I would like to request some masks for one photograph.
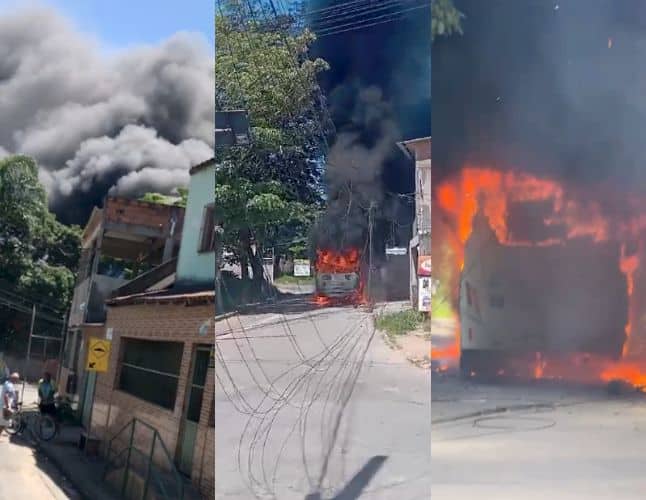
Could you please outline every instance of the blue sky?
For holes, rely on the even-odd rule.
[[[38,4],[53,6],[67,17],[84,32],[92,35],[108,46],[116,48],[139,44],[154,44],[179,31],[201,32],[212,44],[214,27],[214,2],[210,0],[88,0],[41,0],[37,2],[30,0],[0,0],[0,10],[6,10],[17,6]]]

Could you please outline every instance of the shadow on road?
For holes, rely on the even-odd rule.
[[[83,498],[74,487],[71,482],[43,453],[38,450],[37,443],[30,435],[28,430],[25,430],[23,434],[12,435],[9,439],[9,445],[19,447],[25,452],[25,458],[32,456],[33,458],[34,466],[62,491],[66,498],[74,500],[79,500]],[[60,494],[55,496],[53,493],[51,498],[56,499],[60,498]]]
[[[354,500],[358,499],[363,491],[377,473],[387,459],[387,456],[373,456],[351,480],[332,500]],[[304,500],[322,500],[321,493],[314,493],[307,496]]]

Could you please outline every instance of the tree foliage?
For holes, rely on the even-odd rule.
[[[455,6],[452,0],[432,0],[431,11],[431,33],[433,41],[438,36],[449,36],[455,34],[462,34],[462,20],[464,16]]]
[[[42,303],[46,303],[57,309],[64,310],[71,300],[74,283],[74,272],[80,256],[80,228],[66,226],[58,222],[48,208],[45,188],[39,183],[37,166],[32,159],[24,156],[11,156],[0,161],[0,255],[0,279],[9,286],[13,287],[13,291]]]
[[[188,188],[177,188],[177,196],[169,195],[165,195],[160,193],[152,192],[147,193],[139,199],[140,201],[170,206],[176,206],[185,208],[188,200]]]
[[[256,278],[260,269],[259,253],[252,248],[263,248],[302,238],[323,203],[320,185],[322,160],[326,152],[326,139],[331,130],[323,96],[317,81],[318,75],[329,67],[322,59],[311,60],[306,56],[315,38],[311,32],[297,29],[295,23],[287,18],[259,20],[236,0],[229,0],[221,13],[216,16],[216,109],[245,109],[249,112],[252,143],[249,147],[216,151],[216,172],[215,205],[224,229],[223,240],[227,252],[243,264],[243,274],[247,261],[251,264]]]

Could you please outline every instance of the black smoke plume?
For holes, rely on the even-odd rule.
[[[325,174],[325,181],[327,193],[327,209],[325,215],[317,228],[317,244],[328,248],[343,249],[349,246],[362,248],[366,243],[370,209],[376,217],[378,208],[383,211],[385,194],[382,179],[384,163],[393,150],[393,144],[400,139],[399,129],[392,117],[390,106],[383,102],[381,90],[377,87],[357,88],[345,88],[336,89],[343,96],[333,95],[332,103],[338,99],[341,104],[348,100],[353,104],[352,108],[343,107],[343,112],[349,111],[350,115],[344,127],[339,130],[328,155]]]
[[[100,203],[107,193],[138,197],[147,191],[168,191],[188,183],[188,168],[213,156],[214,77],[211,52],[206,41],[197,35],[179,33],[156,46],[143,46],[108,55],[89,37],[82,34],[56,11],[46,8],[34,7],[0,15],[0,156],[17,153],[33,156],[40,166],[40,178],[48,190],[52,208],[64,222],[84,223],[92,207]]]
[[[337,134],[331,145],[325,176],[328,200],[328,211],[314,233],[320,245],[336,248],[351,246],[363,248],[367,240],[369,207],[374,203],[375,249],[383,248],[386,242],[408,246],[413,212],[412,197],[402,196],[414,192],[413,167],[396,146],[399,140],[430,136],[430,9],[425,9],[412,16],[403,16],[395,22],[319,37],[312,52],[330,63],[331,69],[322,76],[321,85],[328,96]],[[307,19],[315,32],[325,17],[330,24],[330,16],[338,12],[340,1],[318,1],[309,3],[309,9],[317,11]],[[353,8],[380,7],[381,2],[366,2]],[[393,10],[401,10],[396,1]],[[361,18],[361,13],[354,16],[354,20]],[[348,23],[347,17],[341,22]]]
[[[445,174],[454,172],[468,162],[500,168],[515,168],[536,174],[544,174],[581,185],[610,183],[620,189],[642,189],[646,178],[646,142],[642,138],[646,123],[646,99],[643,88],[646,75],[646,3],[639,0],[567,0],[535,1],[499,0],[493,3],[474,0],[456,0],[456,5],[464,14],[464,36],[436,40],[433,47],[432,91],[435,98],[433,113],[434,132],[433,145],[435,186]]]

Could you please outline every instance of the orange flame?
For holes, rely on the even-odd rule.
[[[342,252],[326,249],[321,249],[317,250],[317,258],[315,266],[318,272],[329,273],[340,273],[359,272],[360,266],[360,254],[359,250],[355,248],[351,248],[344,252]]]
[[[348,297],[341,299],[335,299],[319,293],[315,294],[313,301],[316,305],[323,306],[329,306],[338,303],[367,304],[367,299],[364,293],[365,288],[364,283],[363,276],[361,272],[361,254],[357,248],[351,248],[344,251],[337,251],[329,249],[317,249],[317,257],[315,265],[315,269],[320,273],[359,273],[359,286],[355,293]]]
[[[453,293],[453,309],[456,316],[457,308],[459,273],[464,269],[464,247],[471,234],[473,220],[479,208],[486,217],[499,242],[509,246],[547,246],[564,243],[568,239],[587,237],[598,243],[613,239],[622,243],[618,267],[626,277],[629,302],[629,320],[625,327],[626,339],[623,348],[623,359],[619,362],[586,359],[579,363],[585,356],[577,354],[577,364],[549,361],[541,354],[537,354],[531,369],[535,378],[569,376],[574,368],[605,381],[616,378],[641,386],[646,378],[643,365],[631,363],[625,360],[630,354],[628,340],[634,332],[632,324],[636,273],[639,268],[639,252],[628,255],[625,242],[639,237],[646,228],[646,205],[643,201],[618,197],[612,198],[612,206],[626,206],[631,215],[618,220],[616,216],[606,212],[592,190],[581,193],[572,189],[566,190],[559,182],[522,173],[470,166],[466,166],[454,177],[445,180],[435,188],[434,217],[442,218],[434,227],[442,228],[434,239],[451,250],[445,258],[452,259],[437,266],[450,269],[447,281]],[[510,206],[519,202],[540,202],[551,208],[550,214],[543,219],[544,226],[562,229],[560,237],[552,237],[539,241],[523,241],[509,231],[508,218]],[[449,348],[433,350],[433,359],[460,357],[459,325],[453,343]]]
[[[623,357],[627,356],[628,352],[629,342],[632,332],[632,324],[631,320],[632,306],[632,301],[634,289],[634,282],[635,274],[639,266],[639,259],[637,254],[627,255],[626,248],[626,244],[623,244],[621,248],[620,264],[619,265],[621,272],[625,274],[627,279],[627,292],[630,303],[628,321],[625,328],[626,339],[623,346],[622,353]]]
[[[541,353],[536,353],[535,358],[534,372],[533,374],[535,379],[539,379],[543,378],[544,372],[546,366],[546,362],[543,360],[542,355]]]
[[[609,382],[617,380],[626,382],[637,388],[642,389],[646,386],[646,375],[641,364],[629,362],[620,362],[607,366],[602,372],[600,378],[605,382]]]

